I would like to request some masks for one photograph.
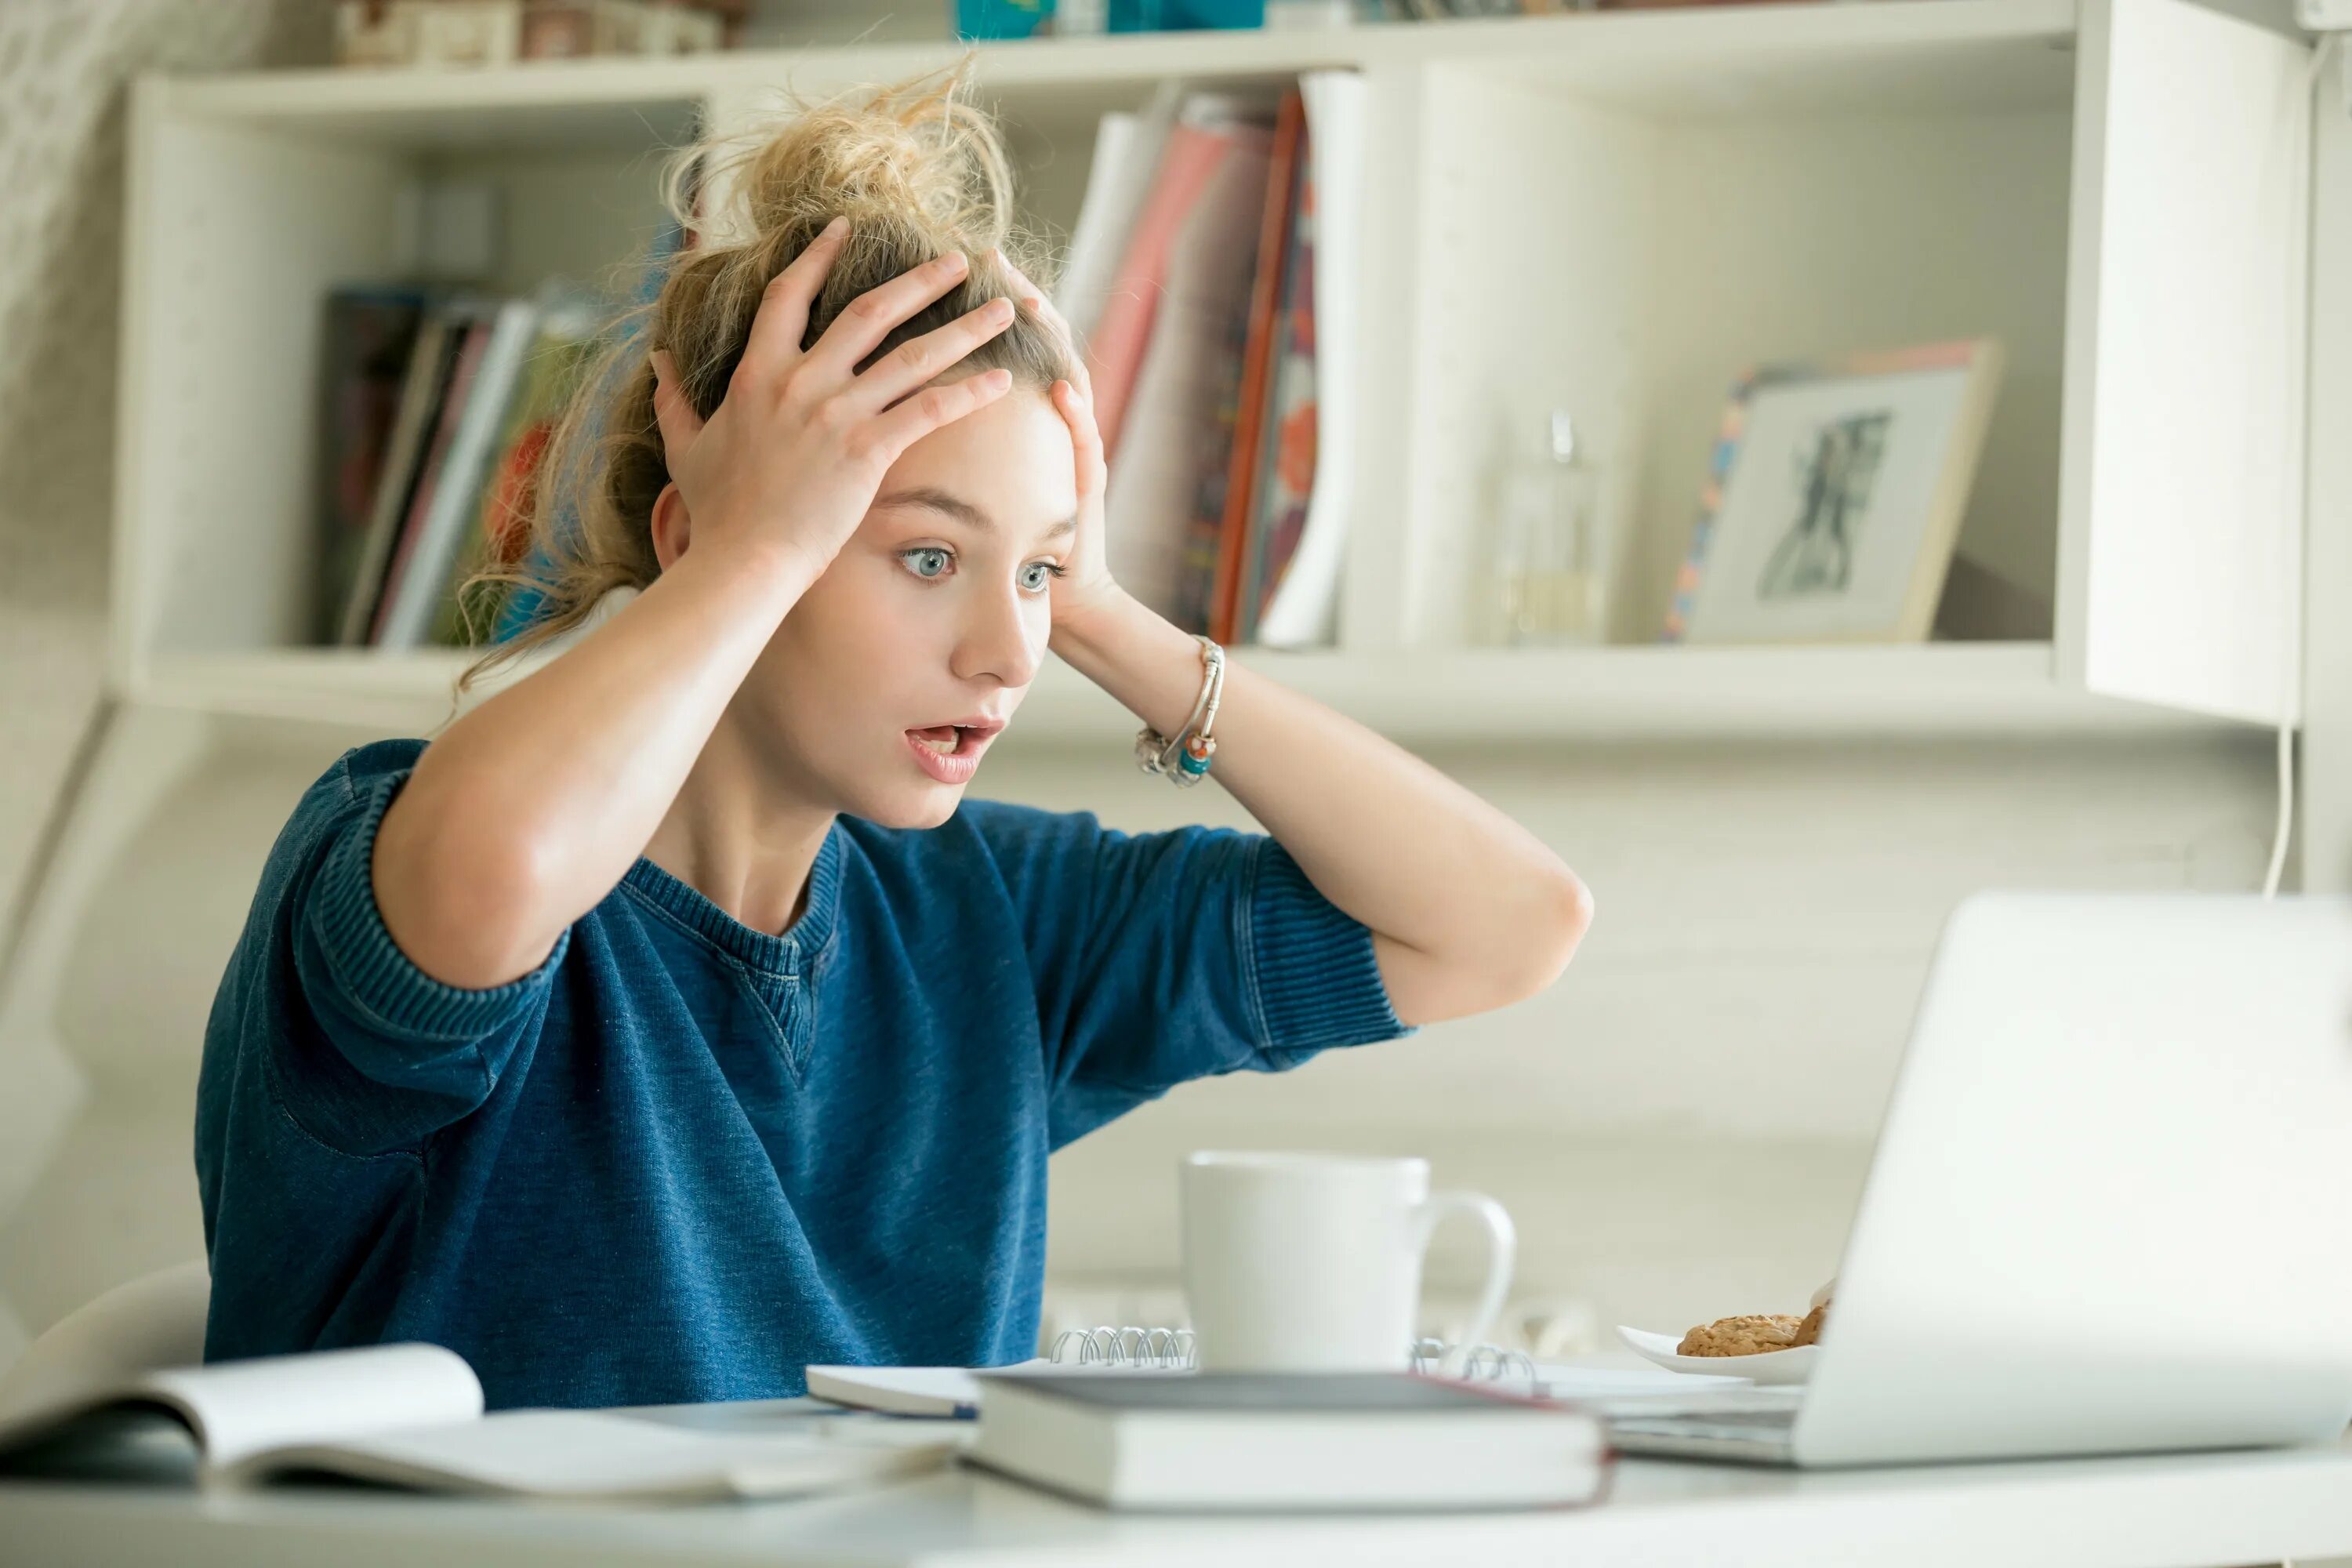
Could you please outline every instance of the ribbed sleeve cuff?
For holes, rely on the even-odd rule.
[[[341,833],[323,861],[310,900],[310,917],[331,974],[349,1003],[386,1031],[424,1040],[450,1041],[479,1039],[530,993],[541,988],[565,953],[571,935],[568,926],[557,938],[546,960],[531,973],[493,988],[467,989],[451,986],[425,973],[395,944],[383,921],[373,889],[372,854],[383,816],[408,774],[385,774],[366,790],[358,818]]]
[[[1270,1050],[1301,1052],[1400,1037],[1418,1032],[1397,1018],[1379,971],[1370,931],[1323,897],[1280,843],[1268,837],[1260,846],[1253,894],[1251,944],[1257,1005]]]

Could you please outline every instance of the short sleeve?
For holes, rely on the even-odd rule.
[[[257,942],[284,943],[277,962],[257,963],[242,950],[232,961],[232,979],[243,964],[247,984],[274,985],[278,994],[251,999],[265,1012],[279,1013],[274,1076],[289,1110],[314,1136],[357,1153],[411,1144],[476,1110],[486,1100],[520,1042],[532,1037],[543,1016],[551,979],[569,947],[568,928],[533,973],[496,987],[467,990],[425,975],[397,946],[383,921],[373,887],[372,855],[383,816],[412,767],[362,773],[352,765],[364,752],[347,755],[304,795],[274,850],[240,947]]]
[[[1281,844],[1266,834],[1197,826],[1136,834],[1104,827],[1091,812],[1054,813],[988,802],[964,805],[991,850],[1015,908],[1035,985],[1052,1095],[1052,1141],[1055,1147],[1187,1079],[1236,1070],[1285,1070],[1328,1048],[1400,1037],[1418,1032],[1397,1018],[1379,972],[1370,931],[1322,896]]]

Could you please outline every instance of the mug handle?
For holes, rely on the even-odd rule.
[[[1488,1237],[1486,1278],[1474,1318],[1454,1352],[1466,1357],[1469,1348],[1484,1342],[1499,1316],[1512,1279],[1516,1251],[1516,1230],[1506,1208],[1491,1196],[1472,1191],[1452,1190],[1433,1194],[1416,1209],[1419,1248],[1425,1254],[1437,1226],[1450,1215],[1465,1214],[1481,1220]]]

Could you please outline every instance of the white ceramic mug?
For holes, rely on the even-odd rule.
[[[1479,1218],[1489,1236],[1487,1275],[1475,1317],[1464,1342],[1483,1341],[1498,1316],[1512,1277],[1516,1233],[1506,1210],[1490,1196],[1471,1192],[1430,1193],[1427,1161],[1304,1153],[1201,1152],[1180,1165],[1182,1271],[1201,1366],[1208,1371],[1301,1371],[1401,1369],[1411,1363],[1424,1252],[1439,1220],[1457,1212]]]

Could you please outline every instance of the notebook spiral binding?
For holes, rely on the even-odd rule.
[[[1052,1362],[1141,1367],[1164,1370],[1198,1370],[1192,1331],[1182,1329],[1100,1326],[1090,1330],[1070,1329],[1056,1336],[1049,1358]]]
[[[1534,1360],[1524,1351],[1504,1349],[1488,1343],[1459,1345],[1432,1336],[1415,1339],[1412,1348],[1412,1370],[1417,1373],[1445,1376],[1464,1381],[1502,1381],[1517,1376],[1531,1387],[1538,1383],[1539,1375]]]
[[[1067,1329],[1055,1337],[1048,1359],[1054,1363],[1171,1370],[1198,1370],[1195,1337],[1191,1330],[1105,1325],[1087,1330]],[[1539,1379],[1535,1363],[1526,1352],[1488,1344],[1459,1345],[1433,1337],[1421,1337],[1412,1342],[1409,1363],[1412,1372],[1468,1381],[1506,1381],[1516,1377],[1532,1387]]]

